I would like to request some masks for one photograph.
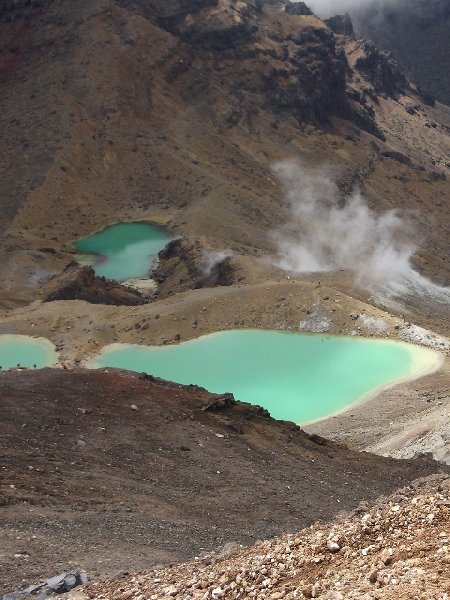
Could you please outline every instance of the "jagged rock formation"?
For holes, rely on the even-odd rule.
[[[309,7],[305,3],[300,1],[296,2],[292,2],[288,1],[285,5],[285,10],[288,14],[299,15],[312,15],[313,13]]]
[[[378,50],[374,44],[367,41],[360,40],[359,44],[360,54],[356,60],[355,65],[356,69],[364,74],[373,85],[375,93],[383,93],[395,99],[405,92],[408,86],[406,78],[398,63],[388,53]]]
[[[131,288],[101,277],[96,276],[92,267],[82,266],[75,262],[71,262],[66,266],[64,270],[60,275],[52,277],[45,286],[43,292],[43,302],[50,302],[60,300],[83,300],[94,304],[119,305],[126,305],[133,306],[143,304],[145,300],[140,292]]]
[[[391,51],[406,69],[413,80],[443,103],[450,104],[450,79],[448,67],[450,63],[450,3],[446,0],[398,0],[391,3],[361,3],[359,8],[352,8],[352,15],[358,36],[372,40],[380,47]]]
[[[155,19],[172,33],[189,44],[188,57],[171,76],[172,81],[188,73],[199,60],[204,72],[205,51],[212,53],[215,64],[232,59],[240,64],[241,81],[221,82],[241,106],[241,117],[250,108],[270,106],[276,110],[290,110],[300,121],[319,122],[325,120],[333,113],[344,113],[346,108],[345,87],[345,60],[335,52],[333,36],[303,3],[257,2],[237,0],[214,1],[207,0],[188,7],[183,3],[173,2],[168,5],[152,4],[154,11],[150,18]],[[276,17],[278,24],[267,36],[266,25]],[[213,85],[214,75],[209,72],[203,85]],[[149,16],[148,4],[137,2],[138,6]],[[252,81],[250,87],[248,79],[253,70]],[[228,124],[237,124],[231,119]]]
[[[180,239],[176,239],[168,244],[159,254],[158,264],[152,275],[158,285],[155,297],[160,300],[174,293],[178,293],[190,289],[196,289],[204,287],[211,287],[232,285],[236,278],[236,268],[233,264],[231,256],[226,254],[207,253],[198,242],[191,242]]]
[[[329,18],[324,20],[324,21],[333,32],[340,35],[344,35],[349,36],[354,34],[354,30],[352,21],[350,15],[346,13],[342,15],[335,15]]]

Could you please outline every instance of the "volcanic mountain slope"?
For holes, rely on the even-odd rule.
[[[419,478],[450,469],[428,458],[401,461],[351,451],[317,436],[308,436],[292,423],[275,421],[257,407],[233,402],[229,396],[219,397],[194,387],[185,387],[119,371],[46,370],[2,373],[0,377],[0,449],[2,476],[0,487],[0,536],[0,590],[6,592],[74,566],[85,568],[94,578],[129,569],[147,569],[152,565],[190,559],[203,551],[214,551],[229,542],[251,543],[255,540],[298,530],[319,520],[329,520],[342,510],[355,509],[361,501],[371,501]]]
[[[78,598],[105,599],[132,599],[146,597],[156,600],[169,597],[198,599],[241,598],[270,599],[318,598],[324,600],[341,600],[353,598],[359,600],[383,599],[412,600],[444,600],[449,592],[450,479],[435,477],[415,484],[387,498],[383,498],[368,510],[360,509],[347,518],[321,525],[271,541],[261,542],[220,559],[209,566],[210,561],[197,561],[158,571],[128,574],[111,581],[86,588]]]
[[[289,219],[288,205],[270,168],[275,160],[294,158],[313,166],[324,162],[337,166],[342,191],[359,184],[375,211],[391,208],[412,209],[422,246],[416,258],[424,271],[444,283],[448,281],[448,195],[449,116],[442,107],[427,106],[393,63],[372,47],[353,41],[348,48],[301,3],[221,0],[195,2],[143,0],[43,1],[1,2],[0,57],[2,163],[0,175],[2,223],[1,303],[8,308],[39,298],[41,283],[64,267],[71,259],[70,241],[114,221],[147,219],[166,224],[174,232],[201,242],[205,249],[231,250],[237,257],[272,253],[271,230]]]
[[[445,104],[450,104],[450,80],[448,68],[450,61],[450,3],[446,0],[399,0],[388,3],[382,2],[360,3],[359,7],[353,7],[351,11],[356,33],[360,37],[370,39],[381,48],[391,51],[406,69],[414,81],[435,96],[437,100]]]

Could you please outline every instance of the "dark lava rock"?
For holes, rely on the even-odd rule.
[[[313,13],[307,5],[303,2],[287,2],[285,5],[285,12],[292,15],[312,15]]]
[[[90,580],[84,571],[74,571],[61,574],[53,577],[34,585],[29,586],[25,589],[0,596],[0,600],[17,600],[31,596],[36,599],[42,600],[54,594],[59,594],[66,593],[78,586],[86,584]]]
[[[240,434],[244,433],[243,432],[243,428],[242,423],[239,422],[234,420],[227,420],[226,422],[225,420],[225,425],[230,429]]]
[[[313,433],[314,434],[306,434],[313,443],[320,445],[326,445],[329,443],[327,439],[317,434]]]
[[[385,51],[379,50],[371,41],[361,41],[363,54],[357,60],[355,64],[356,68],[364,74],[373,85],[376,93],[384,93],[393,98],[396,98],[405,91],[408,85],[405,75],[399,65],[390,53]]]
[[[207,400],[203,407],[202,411],[211,411],[220,410],[228,407],[237,403],[232,393],[227,393],[222,395],[221,395]]]
[[[397,162],[404,165],[411,166],[413,165],[411,159],[407,156],[399,152],[390,150],[385,150],[381,152],[381,156],[388,158]]]
[[[354,34],[353,24],[350,16],[347,12],[343,15],[336,15],[329,18],[324,21],[333,32],[334,33],[341,35],[349,36]]]
[[[184,239],[177,239],[170,242],[158,255],[159,260],[156,268],[153,273],[153,277],[158,284],[156,295],[158,299],[164,298],[174,293],[206,287],[227,286],[232,285],[236,278],[236,268],[230,255],[205,251],[197,241],[192,242]]]
[[[133,306],[145,303],[145,299],[139,291],[122,285],[118,283],[95,275],[94,271],[91,267],[78,265],[74,260],[67,265],[62,273],[51,278],[44,289],[43,298],[44,302],[48,302],[60,300],[83,300],[95,304],[118,305],[128,305]]]
[[[370,107],[363,106],[356,102],[350,102],[349,109],[348,107],[350,117],[360,128],[368,132],[382,141],[387,140],[382,130],[378,126],[374,118],[373,112],[370,109]]]

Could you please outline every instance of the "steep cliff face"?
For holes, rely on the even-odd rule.
[[[189,5],[183,2],[162,3],[155,1],[145,2],[141,0],[134,3],[146,17],[160,24],[180,41],[188,59],[182,58],[178,69],[174,69],[169,76],[174,81],[184,74],[186,80],[196,71],[201,71],[205,79],[202,85],[211,87],[219,85],[240,104],[243,111],[247,110],[251,112],[257,107],[289,110],[301,121],[316,122],[326,120],[331,114],[344,113],[346,108],[345,87],[345,59],[337,53],[333,36],[320,20],[315,17],[304,3],[266,2],[254,0],[201,0]],[[233,76],[225,78],[221,75],[225,64],[235,62]]]
[[[361,8],[351,10],[356,32],[359,36],[372,40],[380,47],[391,51],[407,70],[409,74],[421,87],[435,95],[440,102],[450,104],[450,79],[448,66],[450,62],[450,3],[446,0],[399,0],[394,3],[382,3],[372,2],[365,8],[361,2]]]

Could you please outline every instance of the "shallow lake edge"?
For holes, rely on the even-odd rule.
[[[61,365],[61,356],[57,349],[56,345],[50,340],[47,337],[22,334],[5,333],[0,335],[0,340],[9,343],[21,341],[33,341],[38,343],[47,349],[53,358],[53,362],[49,363],[37,368],[41,369],[44,368],[59,368]],[[24,365],[20,368],[31,368]],[[9,367],[13,369],[18,367]]]
[[[299,335],[303,337],[329,337],[335,339],[353,340],[362,343],[379,343],[395,345],[399,345],[407,349],[411,357],[411,373],[375,387],[355,401],[325,416],[310,420],[295,423],[300,426],[309,426],[344,413],[349,410],[373,400],[386,390],[401,384],[413,381],[436,372],[443,366],[446,357],[444,353],[428,347],[401,340],[395,340],[388,338],[373,338],[334,334],[324,334],[281,330],[273,329],[243,328],[241,329],[224,329],[179,342],[165,345],[152,344],[152,345],[116,342],[104,346],[97,352],[86,358],[82,364],[84,368],[93,369],[110,369],[115,367],[96,366],[95,362],[103,352],[113,350],[117,348],[134,347],[153,348],[161,349],[181,345],[193,344],[204,338],[231,332],[252,331],[271,332],[289,335]],[[423,354],[428,356],[425,362]]]

